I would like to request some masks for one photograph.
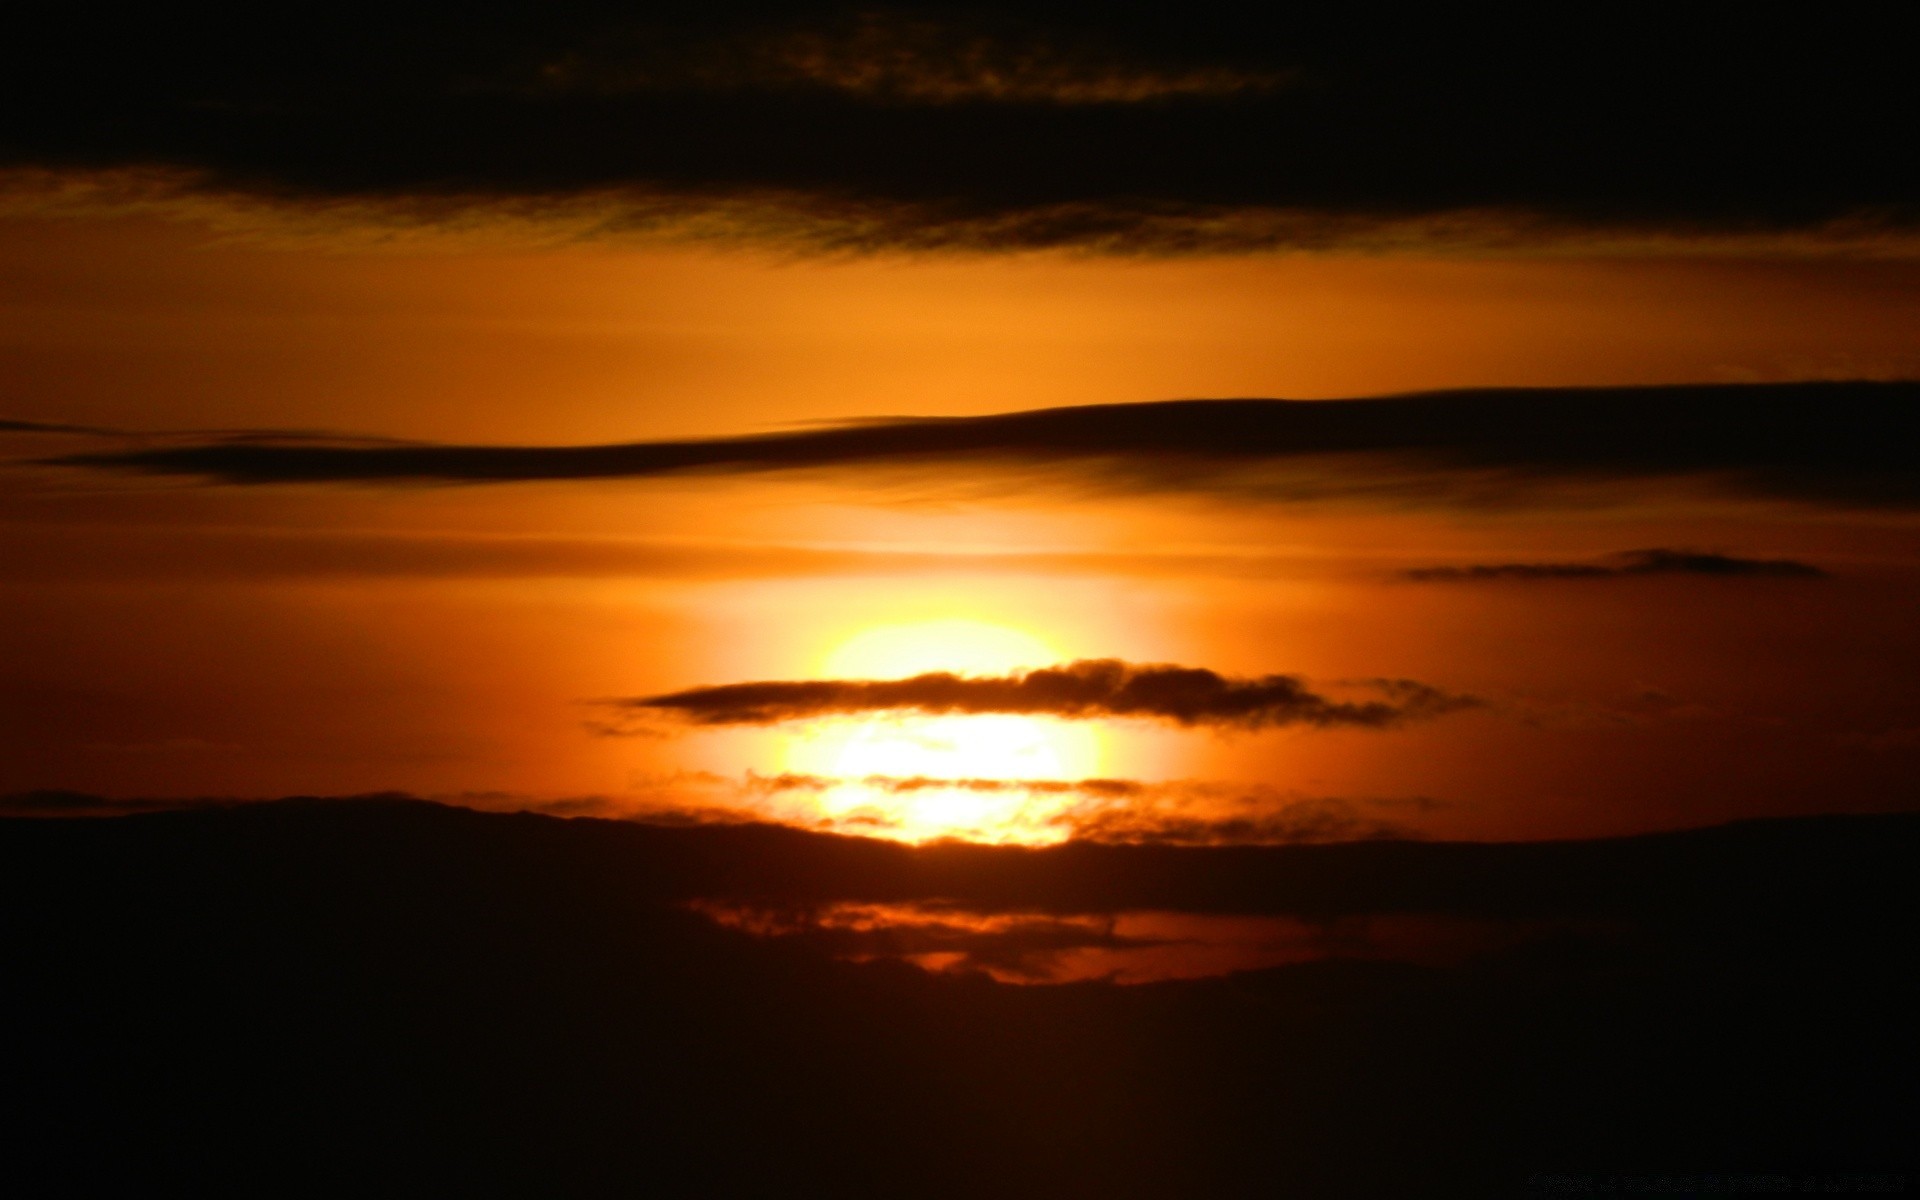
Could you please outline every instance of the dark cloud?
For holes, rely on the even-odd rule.
[[[1623,552],[1597,562],[1526,562],[1425,567],[1402,571],[1401,578],[1424,582],[1466,582],[1500,580],[1610,579],[1659,575],[1691,575],[1725,577],[1824,578],[1828,573],[1816,566],[1793,560],[1743,558],[1712,552],[1657,548]]]
[[[1199,846],[1316,844],[1386,839],[1408,840],[1418,836],[1406,825],[1363,810],[1374,807],[1331,797],[1275,798],[1256,791],[1236,796],[1177,786],[1157,788],[1143,801],[1091,793],[1056,821],[1076,840],[1107,843]],[[1423,797],[1403,803],[1434,804]]]
[[[837,715],[897,711],[931,714],[1032,714],[1068,719],[1145,718],[1180,724],[1254,728],[1291,725],[1381,728],[1479,705],[1477,698],[1450,694],[1411,680],[1379,680],[1366,685],[1385,698],[1356,701],[1337,700],[1312,692],[1298,677],[1273,675],[1236,680],[1202,668],[1132,664],[1116,660],[1082,660],[1070,664],[993,676],[965,676],[939,671],[895,680],[816,680],[760,681],[695,688],[674,693],[602,702],[629,714],[670,716],[695,725],[767,724]]]
[[[9,418],[0,418],[0,432],[11,433],[75,435],[98,436],[121,436],[123,431],[92,426]]]
[[[89,4],[28,3],[14,15],[0,60],[0,169],[155,173],[193,191],[304,205],[357,204],[426,220],[588,206],[593,230],[660,229],[821,245],[998,248],[1070,245],[1129,251],[1210,250],[1362,240],[1392,229],[1526,241],[1598,230],[1683,236],[1825,230],[1837,222],[1910,229],[1920,192],[1907,148],[1916,114],[1908,63],[1909,19],[1898,9],[1715,19],[1661,11],[1656,26],[1624,14],[1600,20],[1547,10],[1482,15],[1190,5],[654,4],[570,3],[469,6],[417,1],[376,6],[349,3],[235,19],[229,6],[188,4],[106,17]]]
[[[8,1116],[8,1174],[32,1194],[386,1194],[403,1189],[479,1194],[835,1197],[1496,1196],[1577,1188],[1598,1179],[1653,1193],[1681,1177],[1611,1174],[1678,1158],[1715,1172],[1768,1148],[1780,1188],[1814,1174],[1896,1191],[1900,1176],[1856,1174],[1912,1157],[1912,877],[1920,827],[1913,815],[1774,821],[1613,841],[1193,849],[1131,846],[915,848],[759,827],[678,828],[458,811],[419,804],[308,802],[94,820],[0,822],[0,952],[11,1024],[0,1102]],[[896,945],[1029,969],[1088,954],[1182,952],[1178,939],[1266,937],[1247,914],[1297,915],[1337,959],[1141,986],[1014,987],[881,961],[839,962],[808,943],[725,928],[687,908],[702,899],[760,911],[833,913],[829,937],[857,931],[852,903],[921,915]],[[1568,929],[1455,967],[1355,959],[1391,950],[1397,916],[1439,913]],[[1130,912],[1221,914],[1186,926],[1095,917]],[[967,926],[1001,921],[1001,946],[968,940]],[[1622,927],[1617,942],[1577,936],[1587,921]],[[845,948],[885,949],[884,934]]]
[[[649,902],[725,898],[799,906],[936,900],[977,911],[1078,914],[1141,910],[1312,916],[1418,912],[1495,917],[1654,918],[1691,906],[1713,911],[1785,912],[1804,905],[1844,904],[1900,884],[1920,814],[1898,813],[1746,821],[1708,829],[1578,841],[1486,843],[1368,839],[1330,844],[1198,845],[1079,841],[1045,847],[936,843],[920,846],[752,823],[645,823],[455,809],[398,795],[295,798],[268,802],[99,800],[100,811],[169,805],[193,810],[140,816],[100,838],[209,837],[221,829],[288,855],[327,857],[327,847],[357,846],[400,863],[490,845],[488,853],[550,861],[555,879],[596,873]],[[1793,864],[1830,866],[1818,888],[1798,881]],[[29,844],[31,833],[15,826],[13,848]]]
[[[791,905],[698,901],[687,906],[728,928],[779,939],[843,961],[903,960],[944,972],[985,974],[1005,983],[1106,982],[1137,983],[1210,976],[1328,959],[1445,962],[1456,965],[1549,933],[1573,932],[1565,924],[1399,916],[1304,920],[1296,917],[1144,912],[1072,914],[979,911],[944,903]],[[1616,933],[1602,927],[1587,932]]]
[[[1740,493],[1821,502],[1909,507],[1920,503],[1920,443],[1910,435],[1920,403],[1920,382],[1807,382],[1803,383],[1602,388],[1478,389],[1332,401],[1190,400],[1048,409],[964,418],[894,418],[738,438],[556,447],[283,443],[261,438],[118,449],[44,460],[55,464],[250,485],[289,483],[488,483],[885,467],[926,474],[945,467],[1063,467],[1117,486],[1256,492],[1283,497],[1355,496],[1430,503],[1500,504],[1550,488],[1703,479]]]
[[[814,950],[841,959],[887,958],[913,960],[939,955],[949,970],[989,973],[1003,979],[1038,982],[1054,979],[1062,954],[1091,949],[1122,953],[1162,946],[1167,939],[1120,934],[1112,916],[983,913],[939,905],[885,906],[842,904],[796,906],[699,902],[689,906],[723,925],[761,936],[803,941]]]

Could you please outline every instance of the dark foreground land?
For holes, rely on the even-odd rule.
[[[1074,846],[1048,851],[898,847],[759,827],[669,828],[471,812],[402,801],[294,802],[119,818],[0,821],[0,1146],[0,1192],[12,1195],[1038,1196],[1501,1197],[1612,1187],[1623,1192],[1792,1181],[1851,1191],[1918,1189],[1914,874],[1920,816],[1780,820],[1614,841],[1505,846],[1391,844],[1230,850]],[[1135,909],[1307,916],[1420,913],[1527,924],[1532,936],[1452,967],[1338,958],[1185,983],[1017,986],[886,962],[837,962],[822,939],[757,937],[712,923],[685,902],[716,898],[791,906],[936,897],[988,910],[1060,914]]]

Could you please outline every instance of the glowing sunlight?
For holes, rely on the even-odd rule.
[[[835,827],[913,841],[952,837],[991,842],[1047,842],[1065,836],[1049,819],[1074,802],[1069,795],[992,786],[1006,781],[1073,780],[1100,775],[1105,758],[1103,734],[1098,728],[1046,718],[1008,715],[888,716],[821,721],[796,731],[785,741],[784,769],[823,780],[814,800],[820,820]],[[1054,646],[1031,632],[971,619],[939,619],[864,628],[831,648],[819,659],[819,673],[828,678],[896,678],[932,671],[988,675],[1047,665],[1062,658]]]

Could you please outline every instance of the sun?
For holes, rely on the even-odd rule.
[[[785,770],[827,781],[815,799],[822,821],[914,841],[945,837],[994,842],[1057,840],[1061,833],[1045,819],[1071,801],[1059,791],[1035,791],[1022,783],[1081,779],[1099,774],[1105,756],[1102,733],[1095,728],[1048,718],[1013,715],[887,715],[821,721],[789,736],[784,750]],[[980,620],[953,618],[867,627],[831,647],[818,662],[823,678],[898,678],[931,671],[996,674],[1053,664],[1065,657],[1050,643],[1032,632]]]

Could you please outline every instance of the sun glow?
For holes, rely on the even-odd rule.
[[[999,673],[1051,664],[1062,656],[1056,647],[1037,635],[1005,625],[972,619],[946,618],[867,627],[839,642],[819,659],[819,672],[826,677],[853,678],[887,678],[939,671],[978,674]]]
[[[1071,802],[1070,797],[996,785],[1011,781],[1079,779],[1098,775],[1106,756],[1100,729],[1047,718],[1012,715],[891,715],[825,720],[795,732],[785,744],[784,769],[824,780],[813,800],[818,818],[829,825],[913,841],[950,837],[993,842],[1041,842],[1059,840],[1065,833],[1047,819]],[[835,646],[820,658],[819,673],[826,678],[897,678],[933,671],[991,675],[1052,664],[1064,656],[1036,634],[971,619],[942,619],[866,628]]]

